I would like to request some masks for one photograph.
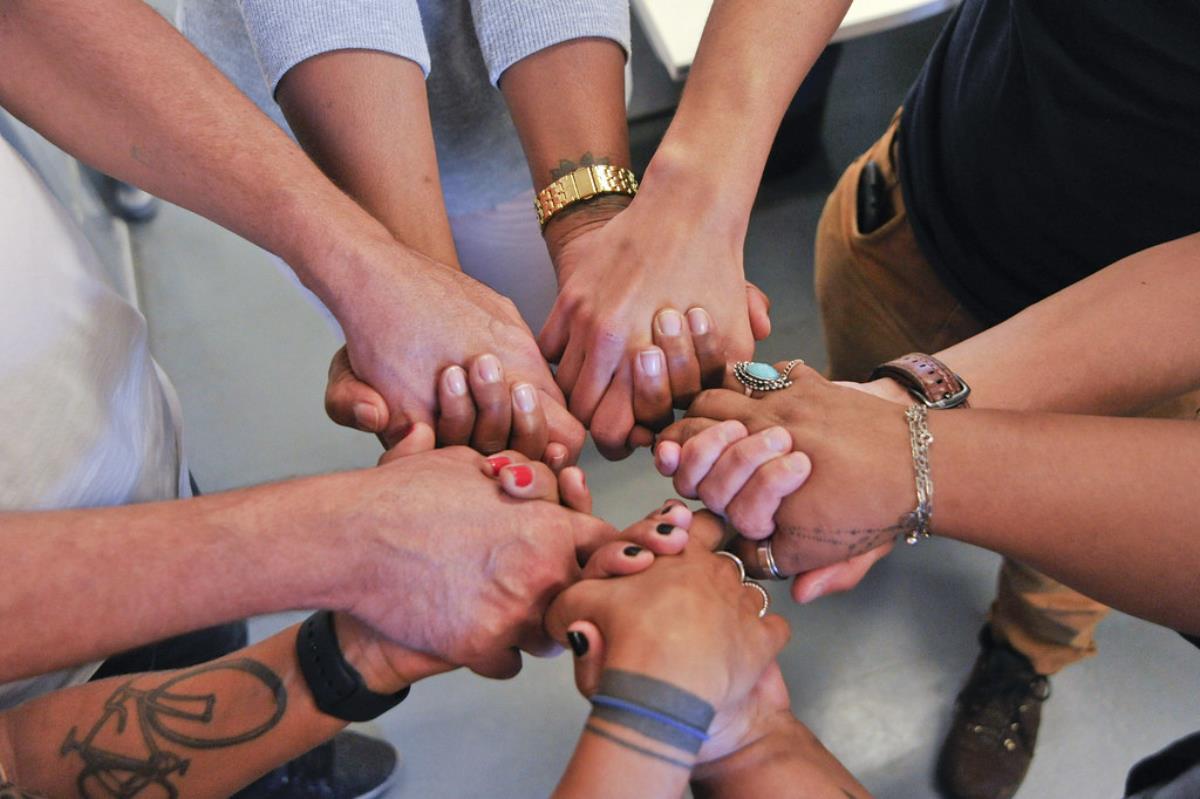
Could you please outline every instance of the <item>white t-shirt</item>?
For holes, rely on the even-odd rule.
[[[0,137],[0,511],[84,508],[169,499],[189,495],[181,444],[181,415],[174,391],[149,353],[145,317],[113,288],[112,281],[78,225],[27,162]],[[99,664],[93,664],[0,687],[0,708],[9,707],[37,694],[86,680]],[[6,579],[54,580],[54,575],[6,575]],[[114,552],[112,557],[136,557],[136,553]]]

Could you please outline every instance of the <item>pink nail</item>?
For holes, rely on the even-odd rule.
[[[693,308],[687,312],[689,324],[691,331],[694,335],[703,335],[707,334],[711,326],[711,321],[706,311],[701,308]]]
[[[479,357],[477,369],[479,377],[485,382],[492,383],[500,381],[501,367],[499,360],[493,355],[487,354]]]
[[[663,354],[659,349],[655,348],[642,351],[639,355],[639,362],[643,371],[647,376],[656,377],[662,373],[663,367]]]
[[[536,407],[536,399],[533,387],[528,384],[521,384],[513,389],[513,403],[522,413],[530,413],[534,411]]]
[[[450,366],[446,372],[446,385],[450,394],[461,397],[466,395],[467,391],[467,384],[464,370],[458,366]]]
[[[678,312],[672,309],[668,309],[661,312],[658,316],[658,322],[659,328],[662,334],[668,336],[678,336],[682,331],[683,318]]]

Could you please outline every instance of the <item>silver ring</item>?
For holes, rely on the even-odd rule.
[[[739,572],[739,581],[745,582],[746,578],[746,572],[744,562],[736,555],[726,551],[719,551],[714,554],[730,559],[735,565]]]
[[[766,614],[770,606],[770,598],[768,593],[765,588],[756,582],[749,580],[742,582],[743,587],[750,587],[759,592],[763,600],[763,605],[758,614],[758,618],[763,618]]]
[[[786,580],[787,576],[780,571],[777,565],[772,548],[772,538],[768,538],[759,543],[756,548],[756,552],[758,557],[760,567],[768,574],[770,579],[777,580]]]
[[[785,389],[793,385],[793,381],[789,379],[790,372],[798,365],[803,365],[803,360],[795,359],[788,362],[782,373],[769,364],[749,361],[741,361],[734,364],[733,371],[734,376],[747,390],[747,396],[752,391],[759,391],[766,392]]]

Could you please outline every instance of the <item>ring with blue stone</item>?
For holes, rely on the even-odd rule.
[[[789,360],[782,373],[770,364],[748,361],[741,361],[734,364],[733,371],[734,376],[746,389],[746,396],[750,395],[752,391],[766,392],[785,389],[793,385],[793,381],[789,379],[789,375],[796,366],[804,363],[801,359]]]

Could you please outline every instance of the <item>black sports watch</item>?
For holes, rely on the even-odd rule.
[[[327,715],[350,722],[371,721],[402,702],[410,693],[410,685],[393,695],[378,694],[368,689],[358,671],[346,661],[337,640],[333,613],[329,611],[318,611],[308,618],[301,626],[296,639],[296,651],[300,668],[318,709]]]

